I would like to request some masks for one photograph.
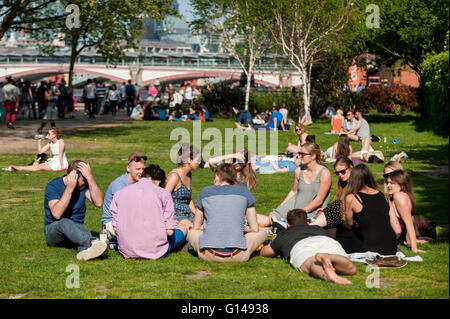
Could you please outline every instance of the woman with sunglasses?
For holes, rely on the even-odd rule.
[[[330,198],[330,189],[332,181],[331,175],[329,171],[325,166],[321,165],[321,151],[319,145],[312,143],[306,143],[302,145],[298,154],[302,164],[294,171],[294,181],[291,190],[281,204],[272,212],[268,216],[258,215],[258,221],[260,225],[269,226],[273,224],[272,219],[278,220],[282,219],[286,219],[287,214],[290,210],[300,208],[304,210],[308,213],[308,219],[315,219],[317,216],[315,211],[319,208],[323,208],[327,206]]]
[[[297,145],[288,142],[288,146],[286,150],[289,153],[297,153],[300,151],[301,145],[306,143],[306,139],[308,135],[302,123],[296,123],[294,129],[294,133],[298,138],[298,140]]]
[[[395,229],[397,234],[399,234],[398,243],[404,243],[411,246],[411,250],[415,253],[422,253],[424,251],[417,248],[417,235],[414,223],[415,202],[413,194],[413,187],[412,182],[407,172],[403,170],[398,169],[384,174],[385,183],[387,191],[390,207],[396,217],[398,222]]]
[[[395,230],[396,228],[396,218],[392,213],[383,193],[377,189],[377,185],[369,168],[365,164],[361,164],[353,168],[347,185],[344,192],[343,198],[344,226],[355,231],[358,237],[353,240],[341,240],[337,235],[336,240],[341,243],[347,253],[364,252],[370,251],[378,253],[382,255],[395,255],[397,250],[397,243]]]
[[[236,170],[238,183],[244,183],[251,192],[257,185],[257,178],[255,172],[256,168],[249,160],[249,154],[248,149],[244,148],[235,153],[219,156],[210,159],[208,164],[210,168],[214,171],[219,164],[228,160],[232,160],[233,165]]]
[[[343,200],[344,190],[347,185],[352,170],[354,166],[352,161],[347,157],[340,157],[334,164],[334,172],[338,179],[337,188],[335,196],[332,202],[325,208],[320,208],[317,210],[318,216],[310,225],[315,225],[323,227],[332,228],[342,225],[343,221],[343,218],[341,210],[341,205]]]
[[[193,146],[187,143],[180,143],[180,148],[177,155],[177,161],[178,167],[174,169],[168,174],[164,188],[171,193],[174,205],[176,222],[179,222],[186,219],[190,221],[192,227],[193,217],[190,213],[195,214],[195,206],[192,200],[192,172],[198,169],[201,159],[201,154],[199,150]]]

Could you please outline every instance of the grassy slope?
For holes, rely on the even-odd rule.
[[[43,195],[46,183],[61,174],[50,172],[27,173],[21,172],[0,172],[0,298],[22,295],[26,298],[449,298],[448,233],[448,180],[435,180],[417,173],[412,173],[418,213],[439,223],[439,240],[435,243],[420,246],[427,251],[422,263],[410,263],[402,269],[381,269],[380,289],[368,289],[365,283],[369,274],[364,264],[358,264],[358,273],[352,278],[353,286],[343,287],[316,280],[293,270],[289,265],[279,258],[268,259],[258,256],[243,264],[217,264],[204,262],[194,257],[188,252],[174,254],[165,259],[156,261],[140,260],[125,260],[116,252],[110,252],[108,259],[85,262],[76,261],[74,250],[47,247],[43,235]],[[133,151],[139,151],[150,156],[150,162],[159,164],[167,172],[176,166],[168,160],[170,149],[175,142],[169,139],[171,130],[179,125],[192,131],[191,123],[145,122],[81,133],[63,138],[73,147],[68,152],[69,159],[82,158],[90,162],[100,188],[105,192],[110,182],[124,171],[125,162],[121,160]],[[388,142],[397,137],[401,144],[375,143],[375,149],[381,147],[387,158],[400,151],[404,151],[411,157],[405,165],[407,170],[428,169],[435,165],[448,165],[448,140],[415,129],[413,116],[394,117],[374,114],[368,117],[373,134],[388,138]],[[257,212],[266,214],[283,200],[292,185],[292,174],[258,175],[259,186],[254,191]],[[323,134],[329,127],[329,121],[322,120],[315,123],[307,132],[316,135],[317,142],[325,149],[336,140],[336,136]],[[193,176],[193,197],[195,201],[201,189],[212,183],[212,173],[206,169],[199,169]],[[65,285],[67,276],[66,267],[71,264],[77,264],[80,268],[80,289],[68,289]],[[96,235],[100,229],[101,210],[89,205],[85,224]],[[32,154],[0,155],[0,167],[11,163],[26,164],[32,158]],[[289,142],[296,142],[292,131],[279,133],[279,151]],[[217,127],[223,132],[225,127],[232,127],[232,120],[221,119],[207,124],[202,127]],[[382,184],[382,165],[370,165],[378,182]],[[197,279],[188,278],[204,270],[206,275]],[[409,249],[401,248],[408,256],[412,255]],[[359,146],[353,142],[354,151],[359,150]],[[336,181],[333,176],[333,196]],[[209,142],[204,140],[203,147]]]

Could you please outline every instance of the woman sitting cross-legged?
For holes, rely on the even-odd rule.
[[[347,253],[364,252],[371,252],[378,253],[382,255],[395,255],[397,250],[397,243],[395,230],[396,217],[390,212],[389,205],[383,193],[377,189],[377,185],[369,168],[365,164],[360,164],[352,170],[344,195],[343,209],[344,213],[344,225],[349,229],[354,229],[357,236],[352,240],[340,240],[339,236],[336,236],[336,240],[341,243]]]
[[[65,150],[65,146],[64,141],[61,137],[61,130],[56,127],[51,127],[46,137],[49,141],[48,145],[42,146],[42,139],[38,139],[38,153],[41,154],[47,152],[49,149],[53,156],[52,158],[48,160],[44,163],[31,165],[27,166],[21,166],[11,165],[3,169],[9,171],[13,170],[22,171],[56,171],[66,169],[68,168],[68,163]]]
[[[286,219],[287,214],[290,210],[298,208],[305,210],[308,214],[308,218],[313,220],[317,217],[316,210],[327,206],[330,196],[330,189],[332,181],[331,175],[327,168],[320,163],[321,152],[319,145],[311,143],[306,143],[301,146],[301,151],[297,154],[300,156],[301,164],[294,172],[294,181],[291,190],[281,204],[267,216],[262,215],[258,215],[258,222],[260,225],[269,226],[273,224],[272,219],[274,218],[277,220]]]

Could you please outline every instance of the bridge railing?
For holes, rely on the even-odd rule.
[[[109,65],[107,66],[121,65],[123,66],[135,64],[140,64],[144,66],[153,66],[158,67],[165,66],[172,67],[195,68],[200,68],[205,67],[210,68],[241,69],[240,65],[234,58],[219,58],[215,57],[207,58],[202,57],[194,58],[185,57],[177,58],[169,56],[167,57],[159,57],[129,58],[113,61],[107,61],[100,57],[90,57],[82,56],[77,59],[76,64]],[[70,63],[69,57],[45,56],[21,56],[1,55],[0,51],[0,65],[17,64],[39,64],[41,63],[68,64]],[[269,70],[292,69],[291,65],[285,61],[281,61],[265,59],[255,67],[259,70]]]

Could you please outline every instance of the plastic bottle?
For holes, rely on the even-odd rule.
[[[102,227],[102,231],[100,235],[100,240],[102,241],[106,241],[107,239],[107,237],[106,224],[103,224]]]

